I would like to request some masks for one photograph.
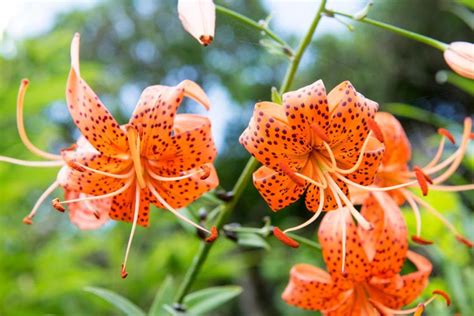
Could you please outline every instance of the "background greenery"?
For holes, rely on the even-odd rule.
[[[0,154],[34,160],[20,142],[15,128],[15,100],[20,79],[27,76],[32,82],[26,98],[26,127],[35,145],[55,152],[73,142],[77,134],[64,104],[64,89],[69,66],[69,45],[73,32],[82,33],[81,72],[121,123],[126,122],[140,92],[146,86],[159,83],[173,85],[184,79],[196,80],[210,93],[215,111],[230,119],[226,128],[219,131],[224,140],[217,162],[222,188],[230,189],[240,173],[249,154],[238,144],[238,137],[248,122],[255,100],[269,100],[271,86],[279,86],[287,64],[285,57],[272,54],[259,44],[260,34],[225,16],[218,16],[216,40],[208,49],[200,46],[181,28],[173,1],[150,1],[112,0],[101,2],[91,9],[68,13],[58,17],[50,31],[33,38],[15,42],[15,54],[0,54]],[[120,279],[120,266],[130,227],[123,223],[110,223],[98,231],[80,231],[68,222],[67,216],[54,211],[45,203],[32,226],[24,226],[21,221],[41,193],[55,177],[55,171],[13,166],[1,163],[0,171],[0,315],[62,314],[75,315],[122,314],[103,300],[84,290],[85,286],[98,286],[118,292],[146,310],[166,276],[172,276],[170,294],[178,285],[200,243],[194,231],[183,229],[173,216],[157,209],[148,229],[138,229],[129,264],[129,277],[125,280]],[[369,26],[354,24],[355,32],[320,35],[318,31],[304,58],[293,87],[300,87],[322,77],[328,89],[345,79],[350,80],[360,92],[381,104],[382,110],[392,110],[399,114],[413,144],[415,161],[419,164],[429,161],[435,150],[438,138],[435,134],[437,124],[448,123],[450,129],[459,131],[463,116],[472,116],[474,84],[447,72],[442,73],[450,80],[442,84],[436,81],[436,72],[447,69],[439,51]],[[193,291],[215,285],[236,284],[243,286],[244,292],[214,315],[311,315],[284,304],[279,297],[288,279],[288,270],[298,261],[322,266],[321,253],[306,247],[292,250],[271,239],[269,250],[237,246],[230,240],[221,237],[193,287]],[[453,305],[448,311],[441,302],[432,304],[427,313],[439,315],[457,312],[467,315],[474,307],[474,280],[473,253],[457,242],[435,218],[423,216],[423,237],[436,240],[436,245],[415,249],[434,261],[432,280],[426,295],[434,288],[442,288],[452,295]],[[401,1],[376,1],[371,17],[410,29],[446,42],[472,39],[472,29],[455,12],[461,7],[453,1],[405,0]],[[273,215],[253,187],[249,186],[230,221],[260,227],[263,216],[271,216],[273,222],[286,227],[307,217],[302,202]],[[472,194],[435,194],[428,199],[472,239],[474,239]],[[256,20],[265,18],[268,14],[259,1],[216,1]],[[473,153],[471,148],[463,166],[453,179],[454,183],[473,182]],[[293,35],[280,30],[294,46],[299,40]],[[315,225],[305,231],[307,238],[315,239]],[[420,115],[412,108],[429,110],[437,115]],[[412,214],[407,212],[408,225],[414,230]],[[186,105],[185,110],[194,110],[193,105]]]

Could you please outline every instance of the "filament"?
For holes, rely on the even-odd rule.
[[[342,264],[341,271],[344,275],[345,271],[346,251],[346,234],[347,236],[346,229],[346,224],[345,219],[341,226],[342,242]],[[343,212],[346,210],[341,209],[338,211]],[[339,217],[339,220],[341,220],[341,217]]]
[[[379,192],[390,191],[399,189],[411,186],[419,183],[415,180],[397,185],[386,187],[378,187],[364,186],[352,181],[341,175],[337,173],[335,173],[336,177],[345,182],[345,183],[363,190],[374,192]]]
[[[86,201],[97,200],[113,197],[122,193],[128,189],[131,185],[133,182],[133,180],[129,180],[131,181],[126,182],[121,188],[113,192],[108,193],[103,195],[95,196],[88,196],[81,198],[74,199],[62,201],[60,201],[60,204],[68,204],[73,203]]]
[[[294,172],[294,176],[295,175],[300,178],[307,181],[312,184],[323,189],[324,189],[328,186],[326,184],[326,186],[323,184],[318,182],[313,179],[302,174],[297,172]]]
[[[72,163],[86,170],[102,175],[113,178],[119,179],[123,179],[130,178],[132,175],[134,171],[133,168],[125,174],[117,174],[106,172],[96,169],[91,168],[81,163],[74,161]]]
[[[409,192],[405,190],[401,190],[401,192],[414,212],[416,224],[416,236],[420,238],[421,232],[421,224],[422,226],[420,211],[414,199],[414,196]]]
[[[29,214],[25,217],[23,221],[27,224],[31,224],[32,222],[31,221],[34,216],[35,216],[40,206],[45,200],[59,185],[58,181],[55,181],[44,191],[36,202],[33,208]]]
[[[140,206],[140,188],[138,184],[136,184],[135,193],[135,203],[132,226],[129,238],[126,249],[125,257],[122,266],[122,278],[127,278],[125,277],[129,274],[126,272],[126,266],[128,259],[129,253],[133,239],[135,232],[138,219],[139,212]]]
[[[191,170],[190,173],[185,174],[181,176],[173,177],[169,177],[161,176],[155,173],[149,169],[147,169],[147,172],[150,176],[152,178],[159,181],[176,181],[186,179],[198,174],[206,174],[206,170],[204,168],[200,168],[197,170]]]
[[[447,306],[451,305],[451,300],[448,294],[443,291],[439,290],[434,290],[431,297],[426,301],[417,305],[416,307],[404,310],[400,310],[392,309],[375,300],[369,297],[369,301],[381,312],[385,315],[406,315],[414,313],[414,316],[420,316],[428,305],[437,297],[442,297],[445,301]]]
[[[31,167],[41,167],[39,168],[48,167],[55,167],[62,166],[64,165],[64,161],[57,161],[59,160],[51,161],[28,161],[4,156],[0,156],[0,162],[5,162],[17,165]]]
[[[474,184],[468,184],[464,185],[449,186],[441,185],[436,185],[430,186],[430,189],[438,191],[443,191],[452,192],[465,191],[474,190]]]
[[[444,152],[444,147],[446,138],[444,137],[442,137],[439,144],[438,149],[435,155],[431,161],[424,167],[421,169],[429,169],[433,167],[438,163],[442,156],[443,150]]]
[[[318,218],[322,211],[324,204],[324,190],[320,189],[320,199],[317,211],[315,213],[310,219],[303,223],[295,227],[290,228],[285,230],[283,233],[285,233],[285,234],[289,232],[298,230],[303,228],[311,224]]]
[[[25,130],[23,117],[24,99],[29,82],[27,79],[23,79],[20,86],[17,98],[17,128],[21,139],[23,143],[27,148],[31,152],[37,155],[46,159],[53,160],[60,160],[63,158],[59,155],[57,155],[46,152],[38,148],[34,145],[32,143],[29,139],[27,135]]]

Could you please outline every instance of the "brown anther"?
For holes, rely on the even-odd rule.
[[[100,213],[96,210],[94,210],[93,213],[94,217],[99,220],[100,218]]]
[[[128,272],[127,274],[124,264],[122,264],[121,269],[121,278],[124,279],[128,276]]]
[[[343,278],[347,278],[349,275],[350,274],[346,271],[342,271],[341,275],[342,275]]]
[[[415,174],[417,180],[423,195],[424,196],[426,196],[428,193],[428,181],[423,172],[417,167],[416,167],[412,170],[414,170]]]
[[[58,211],[62,212],[66,211],[65,210],[64,206],[61,204],[59,198],[56,198],[51,201],[52,206]]]
[[[416,172],[418,172],[422,174],[425,179],[428,183],[433,184],[433,181],[430,176],[429,176],[425,173],[424,173],[422,169],[417,166],[414,166],[413,170]]]
[[[421,316],[425,310],[425,305],[422,303],[420,303],[417,307],[417,308],[413,315],[416,316]]]
[[[27,78],[21,80],[23,81],[22,82],[21,81],[22,85],[27,86],[29,83],[29,79],[25,79]]]
[[[432,294],[439,295],[443,297],[445,299],[447,306],[450,306],[451,304],[451,300],[449,295],[445,292],[441,290],[437,289],[433,291]]]
[[[446,137],[452,144],[455,144],[456,142],[454,137],[447,129],[443,128],[439,128],[438,131],[439,134]]]
[[[289,166],[286,162],[282,161],[280,161],[279,164],[280,169],[294,182],[298,185],[300,186],[304,186],[305,185],[305,181],[297,176],[295,173]]]
[[[460,235],[457,235],[455,236],[458,241],[466,245],[467,247],[472,248],[474,246],[473,242],[472,242],[468,239]]]
[[[324,129],[319,126],[319,125],[315,123],[311,125],[312,132],[313,131],[316,135],[316,136],[322,140],[323,141],[327,143],[331,142],[330,141],[330,140],[326,133]]]
[[[218,231],[216,226],[212,226],[210,232],[211,232],[210,236],[205,239],[206,242],[211,243],[215,241],[217,239],[218,235]]]
[[[369,127],[379,142],[384,143],[384,139],[383,134],[379,126],[375,120],[369,117],[368,122]]]
[[[24,224],[31,225],[33,224],[32,219],[30,216],[25,216],[27,217],[24,217],[22,221],[23,221]]]
[[[293,248],[297,248],[299,247],[299,243],[291,238],[289,237],[281,231],[278,227],[274,227],[273,230],[273,235],[279,240],[283,243]]]
[[[209,177],[211,172],[211,168],[207,165],[202,165],[200,168],[202,173],[200,177],[201,180],[205,180]]]
[[[411,240],[416,243],[422,245],[429,245],[433,244],[433,241],[431,241],[424,239],[419,236],[413,235],[412,237],[411,235]]]
[[[202,44],[202,45],[207,46],[212,43],[213,39],[213,36],[207,35],[201,35],[199,38]]]

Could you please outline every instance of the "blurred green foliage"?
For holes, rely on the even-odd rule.
[[[121,123],[126,121],[142,89],[151,84],[175,84],[184,79],[196,80],[209,92],[215,109],[230,120],[219,131],[223,140],[217,164],[222,187],[230,189],[249,156],[238,143],[238,136],[248,122],[255,101],[271,99],[270,89],[281,81],[287,62],[284,56],[271,55],[259,44],[260,34],[224,16],[218,16],[216,40],[208,49],[201,47],[183,31],[176,14],[175,3],[168,1],[109,0],[101,2],[91,9],[66,13],[58,17],[50,32],[19,41],[5,38],[14,51],[0,56],[0,154],[19,158],[35,159],[20,143],[15,126],[15,101],[20,78],[27,77],[32,81],[26,99],[26,128],[34,143],[54,153],[69,145],[77,135],[66,109],[64,98],[65,83],[69,67],[69,44],[74,31],[82,33],[81,72]],[[129,264],[129,277],[125,280],[120,279],[120,265],[131,226],[123,223],[110,223],[98,231],[80,231],[68,222],[67,215],[56,212],[45,203],[31,228],[20,223],[41,193],[55,177],[55,171],[0,164],[0,315],[64,314],[69,315],[121,315],[119,311],[103,300],[84,290],[87,286],[101,287],[120,294],[145,310],[149,309],[160,286],[167,276],[172,276],[170,291],[175,291],[200,243],[194,231],[183,230],[173,216],[156,209],[149,229],[138,229]],[[447,68],[439,51],[366,25],[354,24],[355,32],[348,34],[318,34],[304,58],[294,88],[323,78],[328,89],[343,80],[349,79],[361,93],[380,103],[383,111],[386,103],[398,102],[426,110],[457,123],[472,112],[472,83],[437,84],[435,72]],[[215,315],[314,315],[285,305],[280,298],[292,264],[303,262],[323,266],[320,253],[306,246],[295,251],[269,239],[270,250],[238,246],[221,237],[193,287],[193,291],[217,285],[238,284],[245,289],[238,299],[220,309]],[[435,288],[443,288],[453,296],[453,307],[448,311],[441,302],[430,305],[429,315],[442,315],[458,311],[467,316],[474,308],[474,281],[473,254],[458,243],[435,218],[424,214],[423,235],[437,242],[433,246],[415,249],[432,259],[435,267],[431,284],[426,293]],[[422,33],[447,42],[472,39],[472,32],[459,16],[453,13],[450,1],[405,0],[378,2],[370,13],[372,17]],[[472,196],[447,194],[430,195],[429,202],[474,240]],[[428,162],[436,149],[435,120],[413,116],[401,119],[413,144],[416,164]],[[250,185],[230,220],[257,227],[270,210]],[[216,1],[256,20],[265,18],[267,14],[260,1]],[[271,216],[273,221],[284,228],[309,216],[301,202]],[[474,165],[472,149],[453,181],[457,183],[473,182]],[[306,237],[314,239],[316,225],[306,230]],[[414,230],[412,214],[406,213],[410,231]],[[289,34],[289,42],[295,44],[298,38]],[[185,110],[196,109],[190,103]],[[289,14],[288,19],[299,19]],[[453,123],[450,128],[460,128]]]

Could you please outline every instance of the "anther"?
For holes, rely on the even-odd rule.
[[[124,279],[128,276],[128,272],[127,274],[125,266],[126,265],[122,264],[121,269],[121,278]]]
[[[61,204],[59,198],[56,198],[51,201],[52,206],[57,210],[61,212],[64,212],[65,210],[64,206]]]
[[[424,196],[426,196],[428,193],[428,178],[419,168],[415,166],[413,170],[414,170],[416,178],[416,180],[417,180],[423,195]]]
[[[279,240],[283,243],[293,248],[297,248],[299,247],[299,243],[293,239],[289,237],[281,231],[278,227],[274,227],[273,230],[273,235]]]
[[[368,122],[369,127],[374,134],[374,136],[380,141],[378,142],[384,143],[384,139],[383,134],[379,126],[375,120],[369,117]]]
[[[429,184],[433,184],[433,181],[430,176],[428,176],[425,172],[424,173],[422,169],[417,166],[414,166],[413,170],[415,171],[413,172],[418,172],[423,175],[423,176],[425,179]]]
[[[472,242],[466,238],[460,235],[457,235],[455,236],[458,241],[466,245],[467,247],[472,248],[474,246],[473,242]]]
[[[437,289],[432,292],[433,295],[439,295],[443,297],[445,299],[447,306],[450,306],[451,304],[451,300],[449,295],[445,292],[441,290]]]
[[[411,235],[411,240],[416,243],[422,245],[429,245],[433,244],[433,241],[431,241],[424,239],[419,236],[413,235],[412,237]]]
[[[279,164],[280,169],[294,182],[298,185],[300,186],[304,186],[305,185],[305,181],[298,177],[295,173],[289,166],[286,162],[280,161]]]
[[[218,231],[216,226],[212,226],[210,230],[211,233],[210,236],[205,239],[206,242],[211,243],[215,241],[217,239],[218,235]]]
[[[446,137],[452,144],[456,144],[454,136],[446,129],[444,128],[439,128],[438,131],[439,134]]]
[[[323,141],[327,143],[331,142],[330,141],[330,140],[323,128],[322,128],[317,124],[313,124],[312,123],[311,128],[316,135],[318,137]]]
[[[30,216],[25,216],[27,217],[24,217],[22,221],[23,221],[24,224],[31,225],[33,224],[32,219]]]
[[[213,36],[207,35],[201,35],[199,38],[203,45],[206,46],[207,46],[212,43],[213,39]]]
[[[202,165],[200,168],[202,173],[200,177],[201,180],[205,180],[209,177],[211,172],[211,168],[207,165]]]
[[[474,140],[474,133],[470,133],[469,138],[470,140]]]
[[[101,216],[100,215],[99,211],[98,210],[94,210],[93,214],[95,218],[99,220]]]

